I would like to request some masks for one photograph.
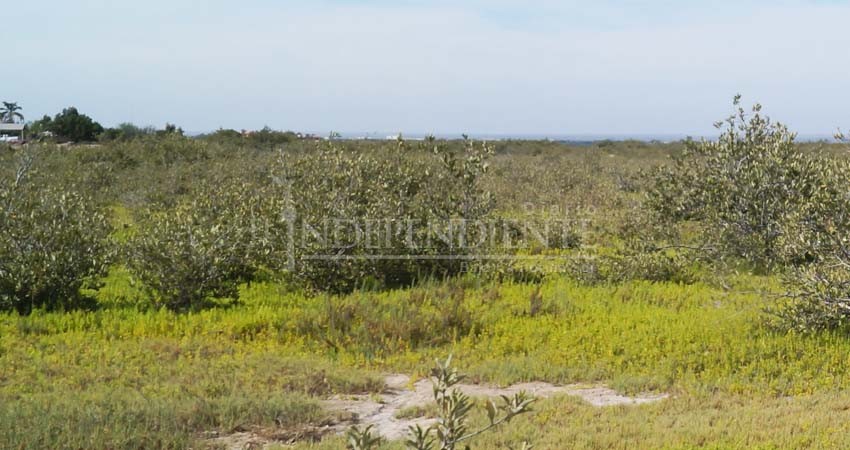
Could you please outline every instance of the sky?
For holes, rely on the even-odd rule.
[[[676,0],[562,0],[239,0],[30,0],[5,2],[0,8],[4,41],[0,71],[0,100],[19,102],[29,120],[73,106],[109,127],[124,122],[162,127],[167,121],[197,132],[220,128],[255,129],[265,126],[296,131],[394,132],[582,135],[713,134],[712,123],[729,115],[734,94],[741,93],[745,103],[760,102],[768,115],[805,135],[830,135],[839,127],[850,127],[850,1],[778,0]]]

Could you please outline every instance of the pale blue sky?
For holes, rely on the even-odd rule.
[[[708,133],[713,122],[729,113],[731,97],[739,91],[749,101],[763,102],[768,113],[804,134],[829,134],[839,126],[850,127],[850,2],[801,0],[776,1],[476,0],[195,1],[179,0],[29,0],[4,3],[0,10],[4,31],[0,99],[20,102],[30,120],[72,104],[109,126],[124,121],[161,126],[167,121],[197,132],[222,127],[310,130],[576,134]]]

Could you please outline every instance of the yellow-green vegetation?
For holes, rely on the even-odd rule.
[[[849,385],[850,341],[840,335],[822,334],[806,336],[773,332],[762,325],[763,292],[775,289],[772,279],[740,276],[731,289],[701,284],[630,282],[615,286],[583,286],[559,277],[543,283],[541,291],[546,311],[532,316],[529,303],[538,287],[525,284],[482,284],[462,281],[388,292],[360,292],[338,297],[307,296],[270,282],[242,287],[242,305],[187,313],[109,306],[99,310],[0,316],[0,397],[3,407],[0,441],[13,448],[80,447],[97,448],[184,447],[214,429],[225,433],[254,426],[293,428],[330,420],[317,401],[334,393],[379,392],[382,384],[376,374],[387,371],[424,372],[435,357],[451,353],[472,379],[504,384],[525,380],[544,380],[559,383],[600,381],[626,392],[663,389],[674,396],[660,405],[596,409],[566,398],[544,402],[537,413],[482,441],[494,444],[532,439],[540,449],[565,445],[605,449],[609,444],[670,447],[747,445],[794,447],[802,443],[834,442],[844,408],[835,396]],[[329,308],[347,311],[345,342],[330,327],[320,326]],[[132,289],[123,274],[110,277],[105,293]],[[794,415],[807,408],[815,408],[809,420]],[[815,433],[806,439],[794,437],[799,429]],[[667,426],[680,427],[671,435]]]

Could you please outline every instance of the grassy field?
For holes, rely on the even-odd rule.
[[[568,397],[541,402],[535,414],[517,419],[516,425],[481,440],[481,448],[501,448],[520,437],[536,443],[538,448],[735,447],[790,448],[845,445],[850,342],[842,336],[777,334],[762,326],[763,292],[775,288],[769,278],[738,276],[730,289],[704,284],[630,282],[615,286],[586,287],[558,277],[541,285],[545,307],[532,317],[528,308],[536,286],[510,283],[477,285],[472,279],[392,292],[361,292],[339,297],[309,297],[272,282],[243,287],[243,305],[183,314],[113,304],[96,311],[0,316],[0,434],[0,440],[7,448],[103,448],[186,447],[213,429],[226,433],[256,425],[292,430],[334,420],[317,402],[333,394],[380,392],[380,373],[389,372],[425,373],[434,358],[452,353],[473,380],[505,384],[528,380],[605,383],[622,392],[669,391],[674,397],[655,405],[595,408]],[[100,294],[117,300],[138,296],[124,274],[115,272]],[[331,310],[348,311],[344,333],[323,322]],[[330,439],[317,448],[341,448],[341,441]]]

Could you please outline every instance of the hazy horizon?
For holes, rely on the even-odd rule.
[[[845,1],[743,1],[693,2],[608,0],[596,2],[542,0],[396,1],[375,0],[291,1],[249,0],[236,6],[222,0],[130,3],[99,0],[69,1],[47,0],[6,4],[3,11],[12,44],[4,52],[9,67],[4,72],[0,100],[19,102],[28,121],[72,105],[109,127],[122,122],[161,126],[168,122],[199,132],[222,128],[312,130],[391,130],[413,130],[418,133],[529,135],[715,135],[712,124],[730,113],[732,96],[742,93],[746,104],[761,102],[767,114],[805,136],[829,136],[839,127],[850,127],[850,61],[840,57],[850,45],[850,34],[845,31],[850,5]]]

